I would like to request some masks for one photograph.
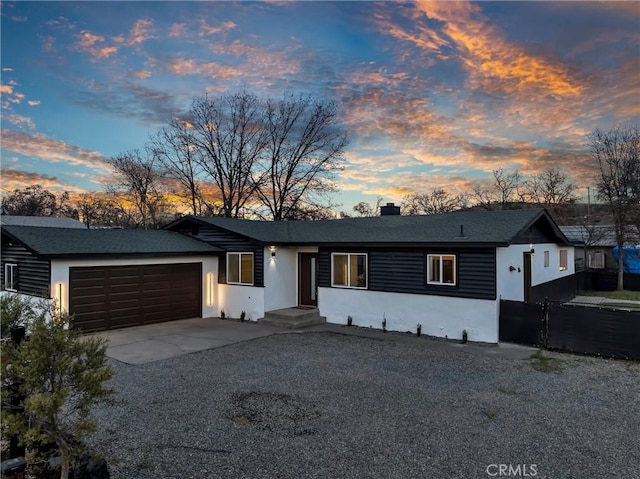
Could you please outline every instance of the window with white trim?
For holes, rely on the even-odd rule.
[[[567,270],[568,266],[568,255],[567,250],[560,250],[559,253],[559,270],[562,271]]]
[[[254,281],[254,257],[253,253],[237,253],[227,253],[227,263],[226,267],[227,271],[227,284],[253,285]]]
[[[549,267],[550,261],[550,254],[548,250],[545,250],[543,254],[544,258],[544,267]]]
[[[7,291],[17,291],[17,272],[18,266],[17,264],[8,263],[5,264],[4,279],[4,289]]]
[[[367,254],[363,253],[332,253],[332,286],[337,287],[367,289]]]
[[[451,254],[427,254],[427,280],[428,284],[435,284],[452,286],[456,286],[456,256]]]

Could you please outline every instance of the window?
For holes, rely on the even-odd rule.
[[[427,281],[429,284],[456,285],[456,259],[455,255],[437,255],[429,254],[427,257]]]
[[[559,251],[560,271],[568,270],[567,269],[568,261],[567,250],[561,250]]]
[[[8,291],[17,291],[17,264],[5,264],[4,288]]]
[[[367,289],[367,255],[363,253],[332,253],[332,286],[352,288],[358,288]]]
[[[254,260],[253,253],[227,253],[227,284],[234,284],[253,285],[253,280]]]
[[[550,261],[550,255],[549,251],[544,251],[544,267],[549,267]]]
[[[588,255],[589,265],[588,263],[589,268],[598,269],[603,269],[605,264],[605,257],[603,252],[593,252]]]

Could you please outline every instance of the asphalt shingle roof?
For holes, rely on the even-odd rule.
[[[45,256],[115,255],[178,255],[215,253],[223,250],[175,232],[163,230],[90,229],[80,229],[22,226],[3,226],[2,231],[22,243],[36,253]]]
[[[73,228],[78,229],[85,229],[86,227],[82,222],[72,218],[60,217],[28,216],[4,215],[0,215],[0,226],[11,225],[35,226],[44,227]]]
[[[542,209],[458,212],[438,215],[418,216],[390,216],[312,221],[298,221],[272,222],[212,217],[194,217],[199,221],[217,226],[264,243],[286,244],[369,243],[454,243],[467,244],[480,243],[507,244],[512,240],[524,229],[545,213]],[[558,230],[558,237],[563,240],[562,235]]]
[[[560,229],[571,242],[577,245],[582,245],[587,244],[591,247],[613,247],[617,245],[614,225],[591,225],[587,226],[581,225],[570,225],[566,226],[560,226]],[[640,243],[640,236],[636,234],[631,227],[627,229],[627,244],[633,244]]]

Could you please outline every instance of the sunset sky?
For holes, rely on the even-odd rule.
[[[302,93],[337,102],[350,139],[335,199],[346,212],[358,201],[374,201],[379,194],[389,201],[399,201],[408,193],[442,187],[453,192],[469,190],[471,182],[489,178],[494,168],[519,169],[527,175],[557,165],[576,175],[583,190],[592,183],[588,180],[586,135],[595,128],[609,129],[618,124],[637,125],[640,117],[640,2],[219,2],[1,2],[2,189],[6,191],[38,183],[53,191],[98,191],[108,173],[104,160],[126,150],[143,147],[150,134],[185,112],[195,96],[246,91],[279,98],[285,93]]]

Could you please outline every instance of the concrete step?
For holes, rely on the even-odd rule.
[[[295,329],[316,325],[323,324],[326,322],[326,318],[320,315],[318,309],[298,308],[285,308],[266,312],[264,318],[260,320],[261,323],[281,327]]]

